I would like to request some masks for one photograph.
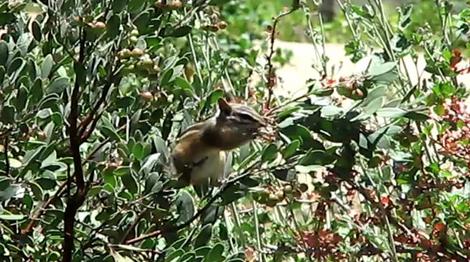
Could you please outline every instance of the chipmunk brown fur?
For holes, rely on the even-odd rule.
[[[226,158],[226,151],[232,150],[241,146],[256,138],[259,133],[259,129],[266,126],[266,120],[250,107],[242,104],[229,103],[224,99],[219,99],[218,104],[218,114],[202,122],[194,124],[182,133],[171,155],[172,162],[177,173],[181,176],[182,180],[193,185],[197,185],[205,183],[209,180],[212,185],[217,184],[224,173]]]

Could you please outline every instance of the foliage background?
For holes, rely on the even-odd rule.
[[[0,163],[1,232],[0,245],[2,259],[13,261],[89,261],[293,261],[328,260],[403,261],[468,260],[470,244],[470,196],[469,171],[470,115],[463,102],[469,93],[457,81],[456,75],[470,73],[464,58],[468,48],[470,9],[461,1],[421,1],[412,8],[406,4],[397,10],[388,8],[379,0],[371,0],[359,5],[340,0],[340,16],[331,24],[324,23],[317,11],[319,1],[162,1],[138,0],[66,1],[11,1],[0,4],[1,39],[0,44],[0,136],[2,141]],[[229,91],[276,118],[278,137],[273,143],[254,142],[233,153],[233,175],[228,183],[206,198],[197,198],[191,188],[176,188],[165,167],[171,145],[181,130],[211,114],[218,98],[224,95],[224,90]],[[275,71],[258,64],[256,58],[266,53],[271,65],[276,69],[288,60],[288,55],[270,47],[272,37],[310,42],[320,51],[323,43],[341,41],[353,62],[369,54],[374,55],[366,72],[340,79],[330,74],[323,55],[312,63],[322,76],[307,83],[308,93],[296,98],[268,97],[274,87]],[[410,54],[416,63],[419,53],[424,54],[430,76],[413,85],[401,60]],[[257,84],[247,81],[255,72],[264,77]],[[254,40],[264,41],[265,45],[255,46]]]

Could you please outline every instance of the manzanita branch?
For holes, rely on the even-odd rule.
[[[52,204],[55,200],[59,199],[65,191],[67,185],[67,181],[66,181],[61,184],[56,192],[39,206],[31,217],[29,222],[26,227],[21,230],[21,233],[24,235],[30,234],[35,226],[37,222],[42,215],[46,210],[48,206]]]
[[[74,232],[75,216],[78,209],[83,203],[85,201],[86,191],[86,186],[84,178],[84,174],[80,152],[81,139],[79,134],[78,121],[80,114],[79,110],[80,88],[80,81],[78,76],[76,76],[74,86],[72,91],[68,130],[70,143],[70,150],[73,158],[74,170],[73,176],[77,187],[76,192],[71,196],[69,195],[64,215],[64,229],[63,252],[63,261],[66,262],[72,261],[72,254],[74,247]],[[86,42],[86,31],[81,27],[80,34],[80,43],[78,65],[76,66],[84,66]],[[67,189],[70,191],[70,184]]]
[[[101,95],[83,121],[79,124],[79,131],[82,142],[86,141],[89,137],[95,128],[97,123],[101,116],[103,112],[97,113],[101,106],[106,104],[106,98],[108,95],[110,88],[111,88],[120,69],[119,67],[117,68],[111,69],[105,84],[102,89]]]
[[[104,111],[98,113],[98,111],[106,102],[106,98],[121,68],[117,63],[117,59],[113,56],[111,57],[110,72],[102,89],[101,95],[83,122],[78,125],[78,120],[80,116],[78,109],[78,104],[80,97],[80,84],[77,76],[72,93],[69,131],[70,139],[70,146],[74,162],[75,171],[73,176],[77,186],[77,190],[74,196],[70,197],[67,204],[64,221],[64,256],[63,261],[71,261],[71,256],[73,248],[73,226],[75,219],[74,217],[78,208],[83,204],[88,189],[92,182],[85,184],[84,175],[80,153],[79,146],[88,139],[96,127],[97,123],[101,117]],[[80,51],[78,65],[83,67],[85,55],[85,31],[82,27],[80,42]],[[103,142],[92,154],[93,154],[105,144]],[[88,161],[91,155],[85,160]],[[117,50],[113,50],[113,54]]]
[[[130,234],[135,228],[140,221],[145,215],[147,212],[149,208],[148,207],[144,207],[144,208],[137,216],[133,222],[127,229],[123,235],[120,241],[121,244],[125,243],[125,242],[129,237]]]
[[[57,191],[40,205],[33,214],[30,218],[30,222],[28,223],[26,227],[21,230],[21,233],[25,235],[30,234],[35,226],[40,217],[46,212],[48,206],[49,206],[58,199],[62,196],[67,188],[67,185],[68,181],[66,181],[61,184],[60,185]],[[111,139],[107,138],[97,146],[94,150],[89,153],[87,158],[85,160],[86,162],[90,161],[95,154]]]

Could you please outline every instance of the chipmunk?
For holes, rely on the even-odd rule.
[[[219,184],[219,179],[224,176],[225,165],[228,151],[239,147],[254,139],[258,136],[260,128],[267,126],[266,120],[250,107],[241,104],[229,103],[224,99],[218,99],[218,113],[212,117],[204,121],[194,124],[182,133],[178,139],[171,155],[171,161],[176,171],[180,176],[180,180],[184,181],[186,184],[199,185],[209,182],[213,186]]]

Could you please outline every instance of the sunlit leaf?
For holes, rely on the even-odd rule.
[[[177,222],[182,223],[188,221],[193,217],[195,210],[192,197],[188,192],[184,191],[180,191],[175,201],[175,204],[178,211],[179,216]]]
[[[21,220],[25,218],[25,216],[21,214],[0,214],[0,220],[11,220],[15,221],[17,220]]]
[[[47,78],[49,75],[54,64],[54,62],[51,54],[48,54],[44,59],[41,65],[41,75],[43,79]]]
[[[65,91],[65,89],[69,88],[70,86],[70,79],[66,77],[61,77],[54,79],[47,88],[47,92],[48,94],[52,93],[56,93],[59,94]]]

